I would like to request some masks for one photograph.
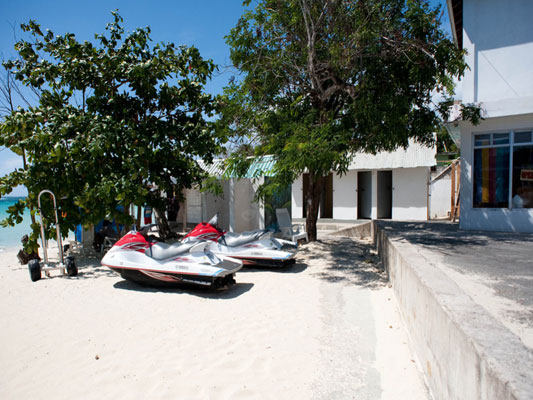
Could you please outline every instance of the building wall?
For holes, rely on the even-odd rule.
[[[427,188],[429,167],[419,167],[417,168],[399,168],[393,170],[393,200],[392,219],[397,220],[427,220]]]
[[[304,218],[303,213],[303,180],[301,175],[294,181],[292,185],[291,206],[291,212],[292,218]],[[335,202],[335,195],[334,200]]]
[[[195,188],[186,190],[187,202],[187,222],[196,224],[202,222],[202,217],[201,194],[199,189]]]
[[[473,208],[473,133],[504,132],[516,129],[533,129],[533,113],[528,115],[493,118],[483,121],[476,127],[463,123],[461,129],[462,134],[461,141],[462,145],[461,182],[461,208],[460,225],[461,229],[500,231],[533,232],[533,209],[489,208]]]
[[[177,223],[181,225],[184,221],[184,217],[185,209],[187,210],[187,224],[196,224],[202,221],[202,194],[197,186],[190,189],[186,189],[183,194],[186,199],[186,203],[185,201],[180,202],[179,206],[180,206],[178,213],[177,219]]]
[[[260,208],[257,202],[254,202],[255,188],[250,179],[236,179],[234,182],[234,207],[233,211],[234,215],[234,232],[240,232],[258,229],[260,228],[260,223],[261,217]]]
[[[333,218],[343,220],[353,220],[357,219],[357,171],[348,171],[346,175],[340,176],[336,174],[333,175]]]
[[[440,218],[443,217],[447,217],[449,212],[451,208],[451,175],[447,174],[438,180],[434,182],[430,185],[430,219]]]
[[[223,181],[221,184],[223,188],[223,194],[220,196],[216,196],[208,192],[202,194],[202,202],[203,206],[202,215],[202,220],[206,222],[218,213],[218,225],[225,230],[229,230],[229,200],[230,188],[229,181]]]
[[[514,0],[510,1],[492,0],[465,0],[463,10],[463,46],[468,52],[465,59],[470,68],[463,79],[463,103],[480,102],[484,103],[489,118],[520,113],[524,107],[531,109],[533,101],[533,26],[531,22],[533,14],[533,2],[529,0]]]
[[[463,25],[464,47],[468,52],[466,60],[470,68],[463,79],[463,103],[479,102],[485,118],[476,128],[465,122],[460,122],[461,136],[461,211],[460,224],[461,228],[499,231],[533,232],[533,210],[529,209],[497,208],[473,208],[474,197],[473,176],[473,133],[508,132],[515,129],[533,129],[533,25],[531,21],[533,13],[533,2],[529,0],[500,1],[496,0],[464,0]]]
[[[392,219],[403,220],[427,220],[427,187],[429,167],[419,167],[417,168],[398,168],[392,170],[392,182],[393,186],[392,199]],[[353,170],[340,177],[334,174],[333,181],[333,218],[340,220],[357,220],[357,170]],[[292,185],[292,218],[302,218],[302,180],[300,176]],[[372,218],[377,218],[378,194],[377,173],[375,169],[372,173]]]

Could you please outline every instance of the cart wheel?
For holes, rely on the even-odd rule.
[[[29,261],[28,266],[31,280],[34,282],[40,280],[41,278],[41,267],[39,262],[37,259],[33,259]]]
[[[78,269],[75,260],[73,256],[70,256],[66,257],[66,265],[67,275],[70,276],[76,276],[78,273]]]

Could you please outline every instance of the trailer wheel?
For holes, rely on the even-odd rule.
[[[67,275],[70,276],[77,276],[78,272],[78,269],[75,260],[73,256],[67,256],[65,262],[66,260],[66,265]]]
[[[31,280],[34,282],[40,280],[41,278],[41,267],[38,259],[33,259],[29,261],[28,266]]]

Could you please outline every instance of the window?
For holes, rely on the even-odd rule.
[[[477,135],[475,141],[474,160],[474,207],[483,207],[487,208],[494,207],[508,207],[509,195],[509,133],[506,137],[499,134]]]
[[[474,193],[473,206],[477,208],[533,208],[533,131],[518,131],[514,132],[483,134],[474,135]]]
[[[516,132],[513,150],[512,194],[512,204],[513,208],[533,208],[533,148],[532,131],[526,132]]]

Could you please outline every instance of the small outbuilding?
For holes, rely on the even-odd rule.
[[[428,220],[429,184],[432,167],[436,166],[436,146],[428,147],[415,142],[411,142],[406,149],[401,148],[392,152],[382,152],[375,155],[363,153],[358,153],[354,155],[348,171],[345,175],[330,174],[323,192],[319,213],[319,219],[329,219],[341,221],[349,221],[363,219]],[[304,201],[304,192],[307,187],[307,174],[303,174],[292,184],[292,218],[305,218],[306,207]]]

